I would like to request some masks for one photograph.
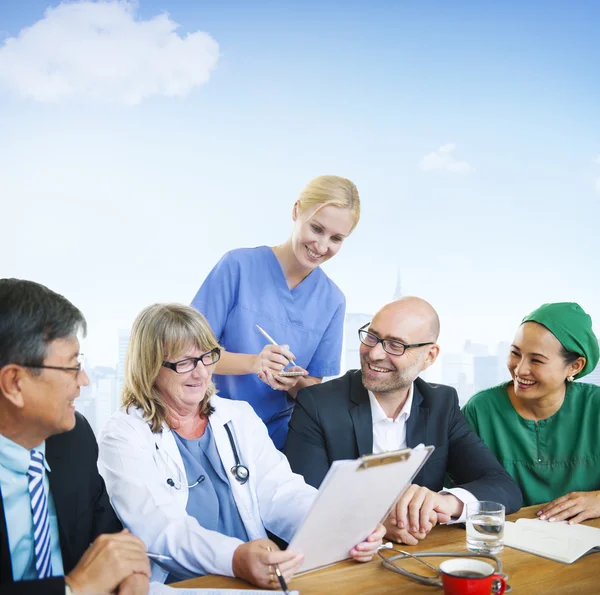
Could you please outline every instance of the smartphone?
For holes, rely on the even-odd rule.
[[[289,372],[281,372],[276,374],[277,376],[288,377],[303,376],[306,374],[302,371],[293,371]]]

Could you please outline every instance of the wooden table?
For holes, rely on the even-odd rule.
[[[594,595],[600,592],[600,553],[583,557],[571,565],[564,564],[506,547],[499,555],[515,595],[554,594],[579,594]],[[291,590],[299,590],[302,595],[309,595],[338,593],[347,595],[384,594],[397,594],[442,593],[437,588],[419,584],[403,576],[383,568],[380,558],[376,557],[372,562],[364,564],[346,561],[322,570],[310,573],[293,579],[289,586]],[[398,546],[412,553],[426,551],[467,551],[465,545],[465,531],[459,526],[437,526],[421,544],[412,547]],[[174,587],[221,588],[253,589],[249,584],[237,579],[211,575],[170,585]],[[512,521],[522,518],[534,518],[539,506],[524,508],[506,519]],[[586,523],[600,528],[600,518]],[[437,566],[443,558],[428,558]],[[412,562],[413,566],[405,568],[417,572],[416,562]]]

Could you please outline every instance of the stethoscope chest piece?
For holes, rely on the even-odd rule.
[[[249,477],[249,472],[248,468],[244,465],[240,464],[236,464],[231,468],[231,472],[234,476],[237,481],[242,485],[246,483]]]
[[[234,458],[235,465],[231,467],[230,471],[236,480],[238,482],[242,485],[248,481],[250,473],[248,467],[242,464],[235,443],[231,430],[227,424],[223,424],[228,436]],[[205,480],[205,476],[201,475],[193,484],[189,485],[183,483],[170,477],[167,478],[166,482],[169,486],[178,490],[184,486],[188,489],[190,489],[201,483]],[[158,456],[162,458],[162,452],[157,443],[155,441],[155,449],[158,454]],[[172,475],[172,470],[167,460],[163,460],[164,463],[169,472],[169,475]]]
[[[248,467],[247,467],[241,463],[240,459],[231,430],[227,422],[224,426],[227,433],[233,454],[234,456],[235,464],[230,470],[233,475],[238,482],[243,485],[247,482],[250,474]]]

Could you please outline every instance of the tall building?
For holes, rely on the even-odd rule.
[[[361,313],[347,313],[345,318],[344,327],[344,348],[343,352],[342,373],[348,370],[360,368],[360,357],[359,353],[360,343],[358,336],[358,329],[372,320],[372,315]]]
[[[130,336],[130,331],[121,329],[119,332],[118,349],[118,359],[116,375],[116,391],[119,402],[124,381],[125,361],[127,348]]]
[[[94,367],[94,379],[92,383],[95,407],[95,425],[94,429],[97,434],[107,420],[119,407],[119,401],[116,388],[117,374],[115,368],[105,367]]]
[[[511,343],[507,342],[499,342],[497,345],[496,352],[498,368],[497,369],[497,377],[498,375],[497,383],[500,383],[504,381],[509,381],[511,378],[510,374],[507,368],[507,361],[511,346]]]
[[[397,277],[396,284],[393,295],[393,300],[396,300],[402,297],[401,277],[400,273],[400,269],[398,269],[397,273]]]
[[[475,356],[487,356],[489,353],[488,346],[484,344],[476,343],[469,339],[465,341],[464,348],[464,352],[470,355]]]
[[[473,356],[473,375],[474,393],[494,386],[500,382],[498,370],[499,370],[498,356],[496,356],[484,355],[486,356]]]
[[[600,386],[600,365],[598,365],[591,373],[584,377],[583,376],[582,382],[591,384],[595,384],[599,386]]]
[[[442,372],[441,379],[441,383],[454,387],[457,391],[461,408],[473,394],[473,357],[466,353],[448,353],[441,356],[441,366]]]
[[[119,401],[116,390],[116,380],[117,376],[115,368],[97,366],[95,367],[86,368],[86,372],[90,380],[89,386],[82,386],[79,398],[75,400],[75,404],[77,411],[84,415],[97,435],[105,422],[119,406]]]
[[[94,397],[93,382],[94,372],[94,368],[88,369],[86,366],[86,372],[90,380],[90,384],[87,386],[82,386],[80,390],[80,396],[75,401],[76,410],[84,416],[90,424],[95,433],[97,427],[96,416],[96,409]]]

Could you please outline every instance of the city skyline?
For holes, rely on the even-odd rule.
[[[442,352],[435,363],[420,376],[427,381],[453,386],[457,391],[461,408],[477,391],[494,386],[511,379],[506,367],[506,361],[509,343],[500,343],[493,346],[474,343],[467,339],[461,352],[449,353]],[[81,395],[76,401],[76,408],[86,417],[97,434],[109,416],[120,407],[125,353],[123,349],[128,332],[122,329],[118,336],[119,359],[114,367],[99,366],[89,369],[90,386],[82,387]],[[351,338],[356,332],[350,333],[345,333],[341,374],[348,370],[360,367],[358,356],[359,342]],[[593,372],[580,381],[600,385],[600,364]],[[369,316],[351,313],[346,320],[346,328],[350,329],[350,323],[355,322],[354,316],[358,316],[360,321],[368,322]]]
[[[475,342],[466,337],[460,351],[445,351],[442,346],[438,359],[432,366],[420,374],[425,381],[453,386],[457,391],[461,408],[475,393],[511,379],[505,364],[511,343],[504,340],[490,345]],[[125,360],[130,331],[126,329],[119,329],[116,346],[117,360],[114,367],[99,366],[89,369],[90,387],[82,387],[81,396],[76,402],[77,409],[87,417],[96,434],[108,418],[120,405],[124,376]],[[360,369],[358,329],[373,318],[373,314],[351,312],[347,312],[344,323],[344,334],[340,375],[351,369]],[[401,271],[398,269],[394,289],[388,301],[394,300],[403,296]],[[582,379],[583,382],[600,384],[600,364],[592,373]]]
[[[207,274],[228,249],[284,243],[292,229],[292,205],[306,182],[320,174],[338,174],[355,181],[361,196],[361,221],[335,257],[322,267],[347,297],[347,313],[373,313],[394,294],[397,268],[402,269],[402,293],[426,298],[440,314],[442,354],[462,354],[465,340],[490,346],[510,341],[523,316],[545,302],[576,301],[600,324],[600,277],[596,276],[600,217],[600,80],[596,75],[600,46],[595,25],[600,18],[600,4],[585,0],[576,4],[523,0],[484,5],[473,0],[348,3],[309,0],[298,4],[224,0],[214,4],[153,0],[110,2],[30,0],[0,5],[0,199],[6,224],[0,237],[0,276],[36,280],[66,296],[86,314],[89,330],[83,349],[91,366],[117,366],[119,329],[128,329],[139,312],[153,302],[190,302]]]

